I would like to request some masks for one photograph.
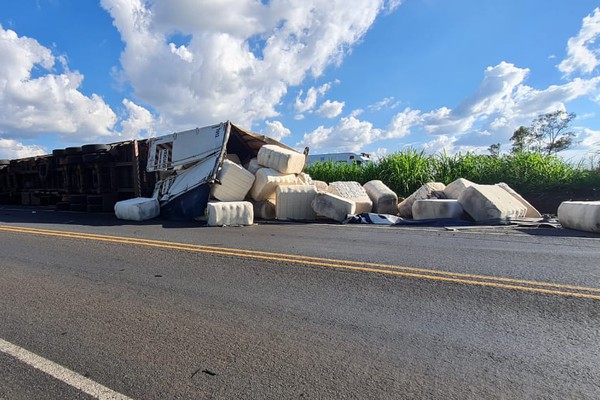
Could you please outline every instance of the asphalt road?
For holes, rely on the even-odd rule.
[[[0,339],[125,396],[137,399],[253,398],[260,399],[307,398],[441,398],[450,399],[513,398],[600,399],[600,236],[564,230],[502,228],[452,231],[440,228],[352,226],[324,224],[265,224],[240,228],[208,228],[171,222],[125,223],[107,215],[89,215],[0,207]],[[0,399],[96,398],[73,386],[2,350],[0,342]]]

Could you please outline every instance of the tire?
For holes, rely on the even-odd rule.
[[[82,157],[83,162],[86,163],[97,163],[107,161],[111,158],[110,154],[106,153],[94,153],[90,154],[84,154]]]
[[[78,146],[73,146],[75,147],[69,147],[65,148],[66,155],[77,155],[81,154],[82,150],[82,148]]]
[[[37,166],[38,174],[41,180],[44,181],[46,180],[49,172],[50,166],[47,161],[42,161],[44,162],[40,162]]]
[[[64,149],[55,149],[52,151],[52,155],[62,157],[67,155],[66,150]]]
[[[84,154],[96,153],[109,151],[112,147],[110,145],[102,144],[89,144],[81,146],[81,149]]]
[[[67,164],[68,165],[82,163],[83,161],[83,159],[81,155],[69,155],[66,157],[65,164]]]

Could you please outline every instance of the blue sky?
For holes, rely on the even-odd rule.
[[[455,0],[197,0],[8,0],[0,3],[0,124],[0,158],[25,157],[68,146],[142,138],[229,120],[245,128],[273,136],[299,149],[309,145],[311,152],[358,151],[387,154],[410,147],[432,151],[485,153],[489,144],[500,143],[507,152],[511,133],[521,125],[529,125],[538,114],[563,109],[579,115],[572,125],[577,134],[577,144],[563,156],[576,160],[600,149],[600,12],[597,1],[529,0],[479,1]]]

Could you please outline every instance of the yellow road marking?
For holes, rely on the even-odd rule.
[[[599,288],[527,280],[452,272],[439,270],[409,267],[375,263],[332,259],[290,254],[190,244],[146,239],[62,231],[0,225],[0,231],[90,240],[187,251],[238,257],[291,263],[356,271],[376,273],[437,281],[499,288],[600,300]]]

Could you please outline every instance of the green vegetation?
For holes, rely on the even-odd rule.
[[[600,188],[600,166],[594,169],[584,168],[583,164],[574,165],[554,155],[543,154],[539,152],[523,152],[501,155],[477,155],[472,153],[451,155],[444,154],[430,155],[412,149],[384,157],[378,161],[361,166],[329,162],[312,164],[306,168],[306,172],[314,179],[328,182],[337,181],[357,181],[362,184],[375,179],[381,180],[399,195],[405,197],[427,182],[435,181],[447,184],[460,177],[482,184],[492,184],[504,181],[519,192],[526,194],[530,193],[592,188]]]
[[[576,113],[568,113],[563,110],[558,110],[550,113],[541,114],[534,120],[529,128],[522,126],[518,128],[510,139],[513,143],[512,149],[512,153],[530,152],[543,153],[548,155],[554,154],[567,149],[571,146],[576,135],[570,128],[570,124],[576,117]],[[490,152],[495,151],[494,146],[498,146],[499,153],[499,144],[490,146]]]

